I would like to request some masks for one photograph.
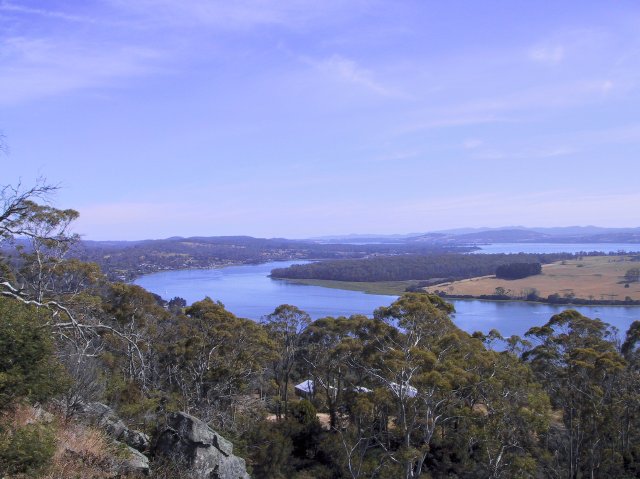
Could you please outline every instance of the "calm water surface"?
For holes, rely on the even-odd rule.
[[[222,302],[226,308],[238,316],[257,320],[273,311],[279,304],[292,304],[307,312],[315,319],[322,317],[358,314],[371,315],[375,308],[388,305],[395,300],[396,296],[372,295],[359,292],[295,284],[269,279],[268,275],[273,268],[303,263],[299,261],[266,263],[258,265],[235,266],[217,269],[174,271],[156,273],[138,278],[135,283],[167,299],[177,296],[183,297],[189,304],[207,296]],[[532,326],[544,324],[554,314],[567,308],[543,304],[515,302],[497,302],[473,300],[452,300],[456,310],[454,321],[461,328],[469,332],[480,331],[487,332],[495,327],[505,336],[515,334],[522,335]],[[575,308],[588,317],[599,318],[619,328],[623,333],[634,320],[640,320],[640,307],[583,306]]]
[[[309,313],[314,319],[326,316],[361,314],[371,314],[376,307],[390,304],[396,296],[370,295],[358,292],[295,284],[280,280],[273,280],[268,277],[271,269],[306,263],[302,261],[285,261],[254,265],[236,266],[214,269],[171,271],[147,275],[137,279],[135,283],[167,299],[179,296],[191,303],[208,296],[223,303],[228,310],[239,316],[256,320],[269,313],[282,304],[292,304]]]

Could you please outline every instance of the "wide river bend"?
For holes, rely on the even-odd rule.
[[[161,272],[143,276],[137,279],[134,283],[167,299],[177,296],[184,298],[189,304],[208,296],[223,303],[228,310],[241,317],[257,320],[273,311],[279,304],[292,304],[307,312],[315,319],[327,316],[348,316],[354,314],[371,315],[376,307],[389,305],[397,297],[290,283],[282,280],[272,280],[268,276],[272,269],[301,263],[301,261],[287,261],[252,265],[234,266],[217,269],[187,270]],[[522,335],[532,326],[544,324],[553,315],[568,308],[544,304],[519,302],[500,302],[473,300],[451,300],[456,310],[453,320],[459,327],[468,332],[481,331],[485,333],[494,328],[500,331],[502,335],[509,336],[513,334]],[[577,306],[573,308],[592,318],[599,318],[617,327],[623,335],[634,320],[640,320],[640,307],[610,306]]]

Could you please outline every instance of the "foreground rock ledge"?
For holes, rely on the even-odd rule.
[[[164,456],[175,462],[189,467],[194,474],[195,479],[251,479],[246,470],[245,460],[233,455],[233,445],[206,425],[203,421],[183,412],[169,414],[166,428],[159,435],[155,445],[155,455]]]

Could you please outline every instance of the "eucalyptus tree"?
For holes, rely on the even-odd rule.
[[[640,476],[640,347],[640,321],[634,321],[627,332],[621,348],[621,352],[627,362],[623,381],[619,385],[622,396],[622,412],[619,423],[620,430],[621,452],[626,471],[630,475]]]
[[[408,479],[416,478],[421,475],[430,452],[432,439],[437,429],[455,415],[456,404],[465,387],[468,376],[465,365],[461,363],[460,345],[468,336],[455,327],[449,317],[454,307],[437,296],[421,293],[407,293],[388,307],[379,308],[374,315],[374,320],[384,325],[378,325],[374,334],[363,336],[363,347],[360,365],[367,373],[378,394],[385,399],[393,412],[393,427],[387,430],[387,438],[381,437],[378,445],[386,451],[390,460],[399,466],[402,476]]]
[[[530,367],[509,351],[496,352],[476,349],[474,360],[478,367],[473,382],[473,391],[466,399],[466,410],[464,410],[464,426],[456,431],[458,437],[453,441],[467,446],[453,450],[466,450],[471,468],[477,476],[492,478],[535,478],[542,472],[537,462],[543,451],[543,447],[539,439],[548,431],[551,410],[548,396],[536,380]]]
[[[291,376],[303,345],[303,333],[311,323],[311,319],[309,315],[295,306],[284,304],[275,308],[274,312],[262,318],[262,324],[268,333],[271,340],[272,350],[271,370],[276,387],[279,400],[276,414],[278,418],[288,413],[289,387]]]
[[[77,237],[69,232],[69,225],[79,216],[75,210],[60,210],[47,205],[39,204],[36,200],[44,201],[57,189],[41,181],[31,188],[23,188],[21,184],[0,186],[0,242],[3,267],[0,271],[0,295],[28,304],[49,309],[53,312],[52,322],[61,332],[75,327],[78,332],[82,332],[74,318],[67,308],[54,297],[51,277],[62,261],[64,254]]]
[[[335,318],[331,317],[322,318],[311,323],[306,329],[303,336],[302,366],[307,368],[313,380],[316,394],[321,393],[328,410],[330,419],[330,429],[336,430],[342,427],[338,412],[340,408],[344,406],[344,395],[362,388],[357,372],[351,365],[351,361],[360,348],[356,332],[362,323],[369,320],[363,315],[355,315],[348,318],[342,317]]]
[[[122,283],[113,283],[108,285],[103,293],[102,307],[106,321],[111,321],[115,328],[127,337],[129,341],[123,342],[109,333],[103,334],[108,350],[121,359],[119,364],[120,370],[126,381],[137,381],[142,389],[146,390],[158,385],[157,356],[157,347],[160,342],[158,336],[158,323],[167,319],[169,313],[159,305],[154,296],[139,286]]]
[[[269,342],[264,330],[253,321],[237,317],[226,309],[223,304],[208,298],[194,303],[185,310],[186,316],[179,316],[166,330],[163,342],[166,350],[164,362],[169,373],[168,380],[179,392],[182,397],[182,408],[195,411],[201,416],[228,430],[235,428],[234,420],[236,407],[241,397],[249,394],[263,376],[269,359]]]
[[[536,344],[522,355],[530,364],[538,379],[549,393],[553,407],[560,410],[564,427],[555,429],[559,438],[556,451],[562,474],[569,478],[594,477],[619,472],[622,467],[622,458],[616,450],[619,436],[617,425],[622,414],[621,382],[624,377],[625,360],[616,348],[616,330],[600,320],[587,318],[573,309],[554,315],[544,326],[531,328],[526,334]]]
[[[101,309],[98,289],[104,279],[97,266],[66,258],[70,249],[80,238],[71,231],[71,225],[78,217],[78,212],[72,209],[59,209],[49,205],[50,197],[59,189],[39,179],[33,187],[25,187],[21,184],[0,186],[0,295],[51,312],[45,325],[54,334],[72,344],[77,356],[98,354],[101,346],[100,335],[107,332],[123,341],[129,341],[128,337],[100,314]]]

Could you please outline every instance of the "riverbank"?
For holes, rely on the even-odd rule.
[[[534,299],[525,297],[519,298],[501,295],[481,295],[477,296],[467,295],[449,295],[440,291],[436,294],[448,300],[473,300],[497,302],[514,302],[568,306],[640,306],[640,300],[605,300],[557,297],[546,298],[538,297]],[[315,286],[334,289],[361,292],[374,295],[400,295],[407,291],[407,288],[414,288],[418,282],[411,281],[371,283],[359,282],[348,282],[321,280],[287,280],[281,279],[282,282],[301,285]]]
[[[271,278],[274,280],[292,284],[315,286],[334,289],[363,292],[368,294],[398,296],[405,292],[409,287],[416,287],[419,282],[410,280],[406,281],[370,282],[356,282],[310,279],[299,279]]]
[[[542,274],[518,280],[501,280],[492,275],[436,284],[422,289],[449,299],[474,299],[488,301],[515,301],[567,306],[591,305],[626,306],[640,306],[640,283],[629,283],[625,281],[625,274],[629,269],[640,265],[636,256],[621,255],[619,256],[607,256],[585,257],[544,265]],[[421,282],[417,280],[377,282],[356,282],[310,279],[280,279],[287,283],[362,292],[370,294],[400,295],[409,289],[418,289]]]
[[[515,302],[552,305],[572,307],[573,306],[640,306],[640,300],[592,300],[577,298],[566,298],[551,296],[553,297],[531,299],[527,298],[519,298],[497,295],[482,295],[478,296],[464,295],[449,295],[439,292],[439,296],[446,300],[472,300],[498,302]]]

